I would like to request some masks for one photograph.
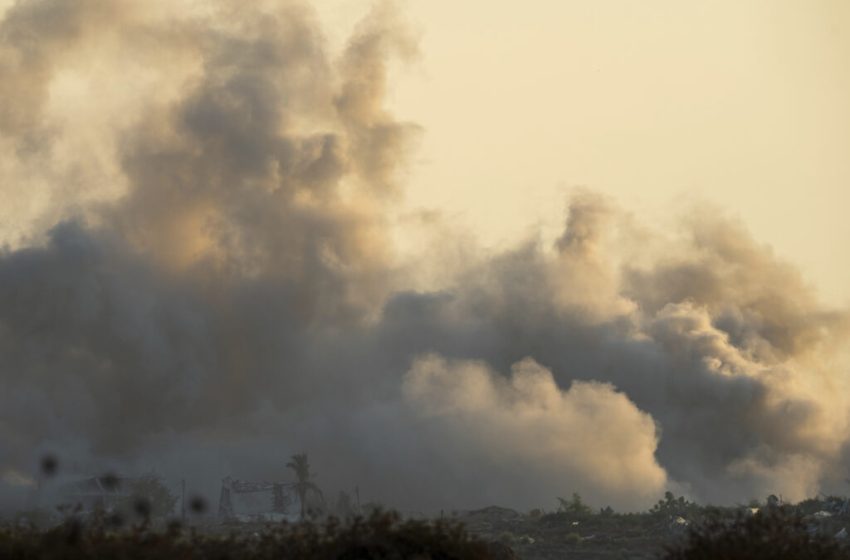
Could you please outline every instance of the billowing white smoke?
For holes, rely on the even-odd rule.
[[[309,8],[294,2],[163,2],[30,0],[7,9],[0,24],[0,172],[3,252],[0,256],[0,468],[4,487],[26,487],[39,454],[48,449],[89,469],[156,470],[211,493],[222,476],[281,478],[288,454],[306,450],[327,489],[360,487],[364,497],[412,510],[496,504],[551,507],[555,496],[579,491],[595,505],[644,508],[670,486],[703,500],[729,503],[776,491],[794,499],[840,483],[848,450],[848,314],[822,309],[795,269],[779,261],[731,220],[696,214],[677,238],[642,229],[609,201],[587,192],[573,197],[563,236],[549,249],[531,238],[500,254],[472,259],[441,259],[442,246],[424,252],[452,268],[441,272],[440,286],[409,288],[408,278],[434,264],[402,261],[392,253],[387,217],[400,193],[399,173],[419,128],[393,119],[383,107],[387,57],[411,55],[415,48],[386,6],[376,10],[358,27],[342,54],[330,54]]]
[[[483,363],[467,361],[448,363],[437,355],[418,358],[405,378],[403,389],[406,401],[418,412],[435,441],[433,453],[440,458],[436,464],[447,464],[451,476],[457,477],[457,486],[472,485],[481,473],[498,483],[488,484],[487,495],[495,503],[507,502],[532,507],[540,495],[536,480],[547,480],[554,486],[579,485],[593,503],[617,502],[635,507],[652,500],[666,484],[666,474],[655,460],[656,432],[653,420],[609,384],[575,381],[566,392],[559,388],[550,372],[529,358],[513,365],[508,379],[493,372]]]

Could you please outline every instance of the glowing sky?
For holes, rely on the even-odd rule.
[[[672,206],[709,203],[740,218],[758,239],[801,267],[826,300],[841,304],[850,301],[850,221],[846,217],[850,192],[850,4],[842,1],[716,1],[712,2],[648,1],[536,1],[522,4],[484,1],[408,0],[401,10],[421,33],[419,61],[392,76],[391,104],[400,116],[420,123],[426,130],[407,187],[408,206],[438,208],[466,224],[486,244],[502,244],[540,224],[548,237],[560,231],[567,189],[584,185],[609,194],[629,209],[662,221]],[[324,0],[318,4],[327,28],[345,31],[365,10],[364,4],[341,0]]]

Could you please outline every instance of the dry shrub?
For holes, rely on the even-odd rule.
[[[709,516],[700,523],[688,529],[687,538],[680,544],[667,549],[664,560],[827,560],[850,559],[850,551],[833,538],[810,530],[800,514],[789,508],[773,508],[754,515],[740,513],[731,518],[720,515]]]

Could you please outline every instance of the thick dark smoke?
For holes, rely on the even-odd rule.
[[[670,487],[712,502],[741,501],[773,491],[795,499],[840,484],[848,451],[848,314],[823,309],[795,269],[777,259],[732,220],[695,212],[679,234],[667,236],[642,228],[611,202],[589,192],[572,198],[563,234],[552,248],[528,239],[501,253],[454,263],[437,286],[409,288],[426,264],[394,255],[388,219],[401,194],[405,159],[421,130],[393,118],[383,107],[388,59],[413,55],[416,47],[387,5],[377,8],[358,26],[342,53],[330,53],[309,7],[295,2],[145,2],[29,0],[8,8],[0,24],[0,178],[6,247],[0,257],[0,475],[5,491],[26,486],[40,454],[48,450],[84,469],[156,470],[212,495],[220,477],[282,479],[287,455],[306,450],[327,490],[359,488],[365,497],[410,510],[469,507],[498,503],[515,507],[551,506],[555,496],[577,491],[596,505],[643,508]]]

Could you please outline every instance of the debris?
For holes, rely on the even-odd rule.
[[[534,538],[528,535],[523,535],[518,539],[521,544],[523,544],[530,545],[535,543],[536,542]]]
[[[689,524],[688,520],[681,516],[677,516],[670,520],[669,526],[669,530],[674,533],[682,532],[685,531]]]

